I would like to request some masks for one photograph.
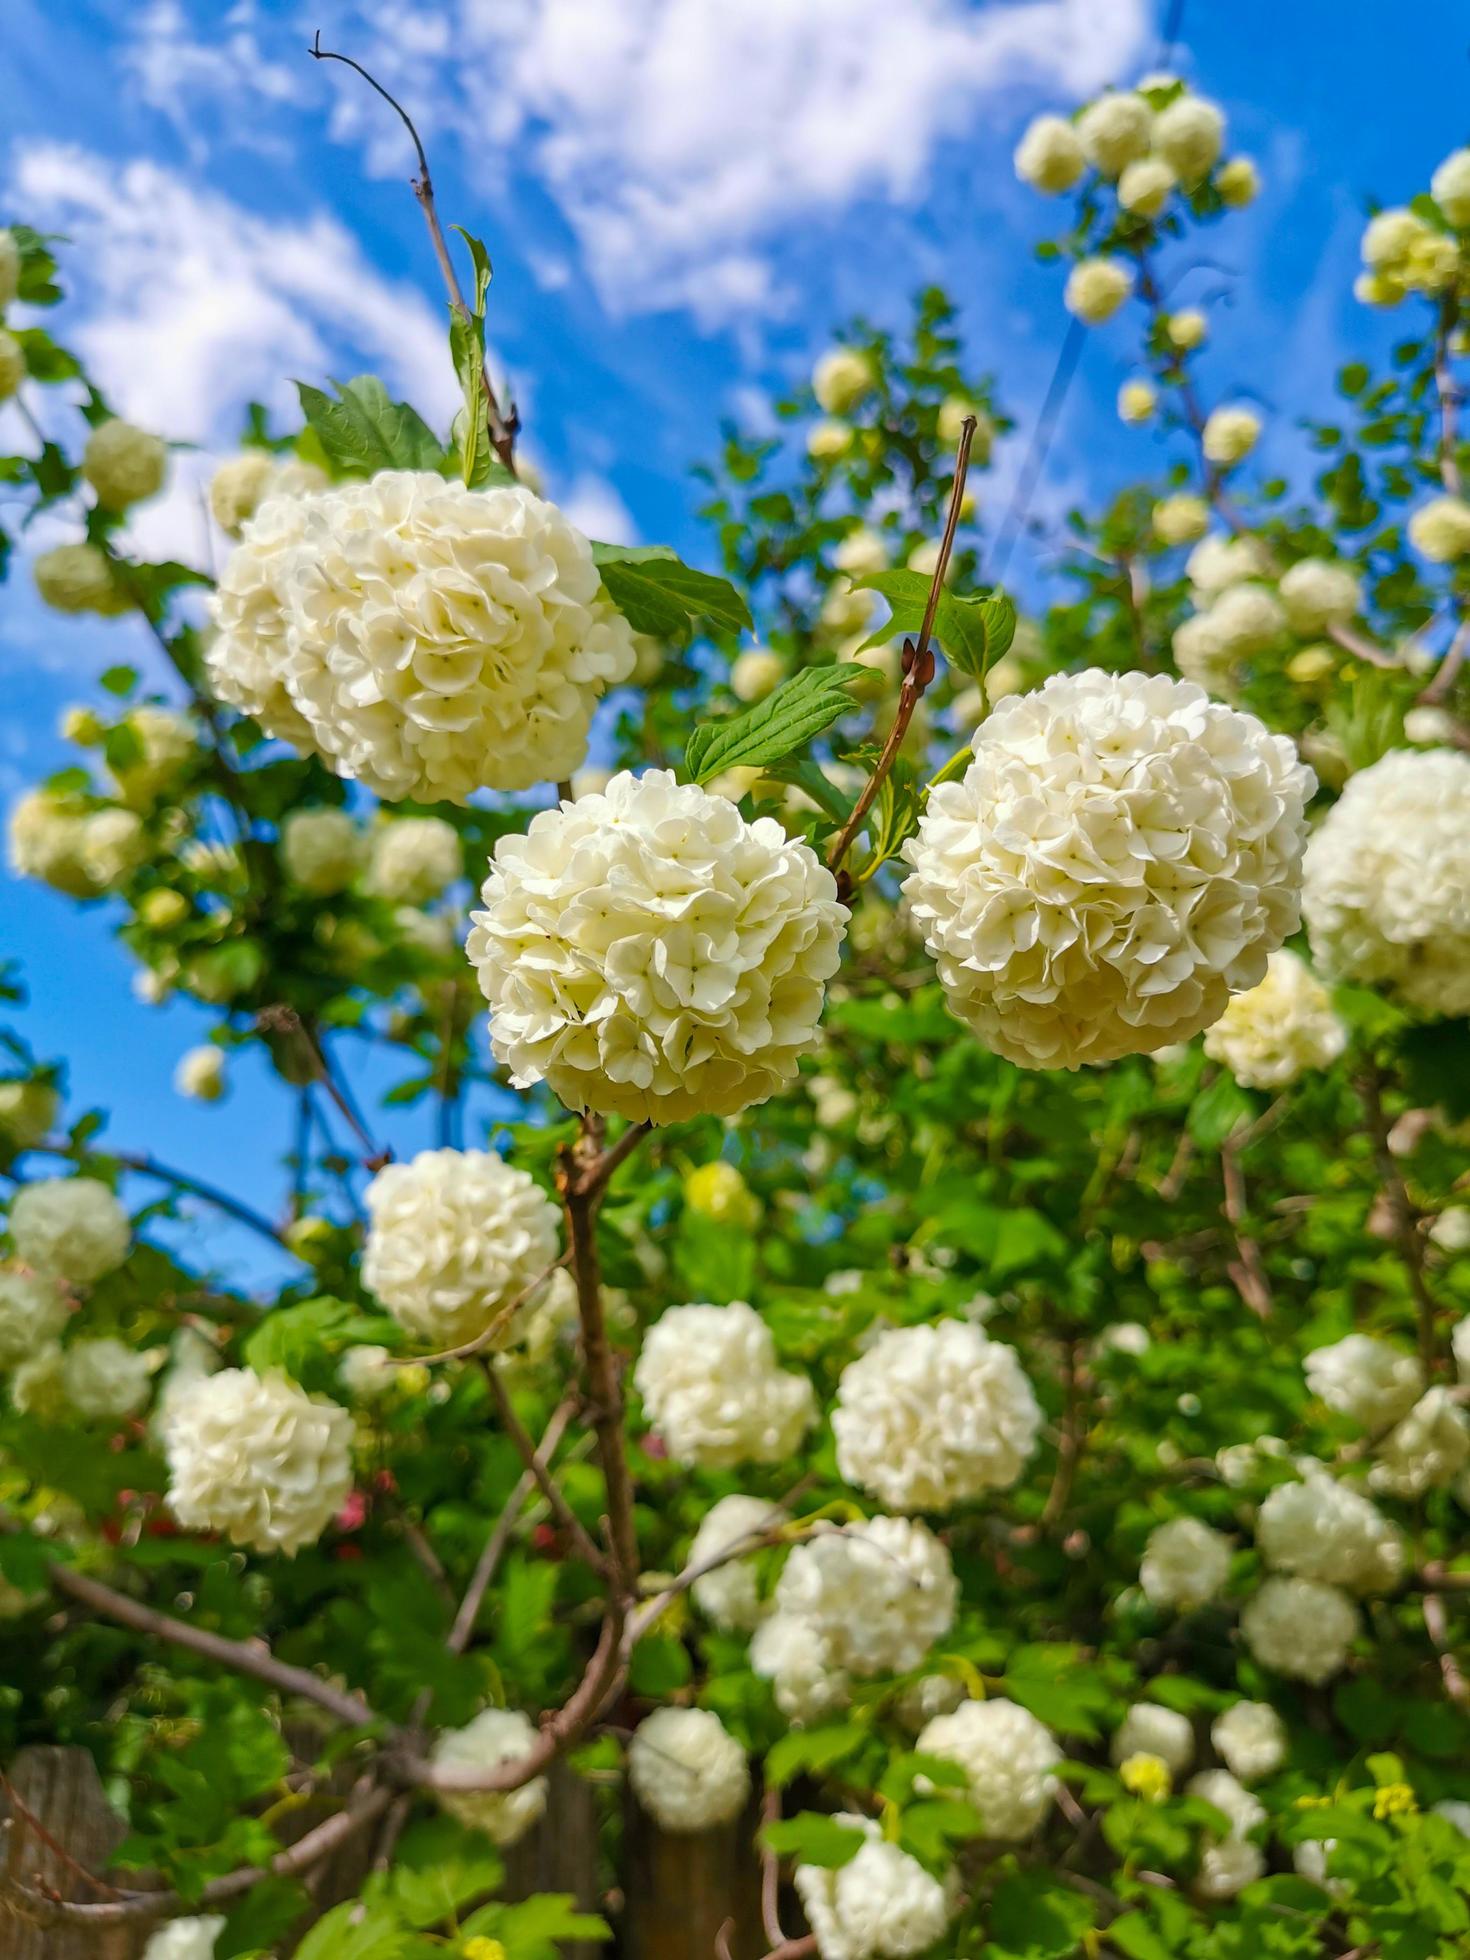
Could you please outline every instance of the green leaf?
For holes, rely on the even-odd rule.
[[[634,630],[664,639],[683,633],[690,621],[701,621],[718,630],[733,632],[752,630],[752,620],[746,603],[729,580],[686,566],[668,546],[636,547],[593,542],[592,551],[608,595]]]
[[[1004,1879],[994,1892],[988,1929],[996,1960],[1016,1955],[1018,1960],[1060,1960],[1079,1951],[1083,1935],[1094,1922],[1094,1909],[1089,1900],[1059,1883],[1044,1872],[1026,1870]]]
[[[794,1858],[797,1862],[833,1869],[841,1867],[854,1857],[866,1841],[864,1833],[820,1813],[804,1812],[766,1825],[760,1831],[760,1841],[774,1855]]]
[[[321,390],[301,382],[296,383],[304,416],[317,436],[330,463],[343,475],[370,476],[387,469],[440,470],[445,457],[441,446],[417,412],[408,404],[392,402],[382,382],[373,376],[361,376],[345,384],[336,384],[339,398],[335,401]]]
[[[389,1906],[353,1900],[334,1908],[309,1932],[296,1951],[296,1960],[399,1960],[412,1937]]]
[[[991,663],[1002,656],[1011,646],[1016,626],[1014,604],[1001,592],[977,598],[963,598],[941,589],[932,635],[953,665],[982,682]],[[900,636],[915,638],[920,634],[932,586],[931,577],[901,568],[878,572],[854,582],[858,587],[877,591],[890,604],[891,618],[864,643],[866,647],[881,646]]]
[[[782,1788],[799,1774],[821,1772],[855,1752],[868,1738],[868,1731],[856,1722],[801,1730],[791,1730],[780,1738],[767,1754],[764,1773],[767,1787]]]
[[[799,789],[827,815],[839,824],[845,822],[853,807],[853,799],[828,780],[819,766],[808,757],[781,759],[766,766],[766,773],[778,781],[788,783]]]
[[[380,1339],[393,1326],[382,1318],[365,1314],[361,1307],[330,1296],[318,1296],[294,1306],[274,1309],[252,1330],[244,1345],[245,1360],[258,1372],[278,1368],[299,1379],[317,1357],[337,1355],[349,1346]]]
[[[456,418],[463,480],[467,487],[479,487],[488,480],[494,461],[486,421],[486,391],[484,365],[485,341],[484,321],[486,298],[492,274],[489,257],[483,242],[457,224],[454,228],[468,245],[475,272],[474,295],[468,314],[457,305],[450,308],[449,340],[453,362],[460,380],[465,404],[462,418]]]
[[[682,1642],[670,1637],[654,1635],[644,1639],[634,1649],[629,1668],[629,1685],[634,1693],[653,1698],[666,1696],[687,1685],[692,1678],[692,1661]]]
[[[694,782],[703,783],[732,767],[759,767],[789,756],[840,717],[851,704],[847,689],[859,673],[852,666],[803,668],[768,697],[745,712],[720,723],[700,723],[690,735],[685,754],[685,771]]]

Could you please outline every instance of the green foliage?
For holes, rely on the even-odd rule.
[[[847,690],[855,675],[837,668],[809,668],[789,679],[764,701],[724,723],[697,725],[690,735],[684,758],[685,770],[693,782],[703,783],[731,768],[761,766],[786,760],[841,716],[848,704]]]
[[[445,461],[442,447],[414,408],[392,401],[381,381],[365,374],[345,384],[336,384],[337,399],[302,381],[296,384],[305,420],[315,434],[330,465],[339,476],[366,476],[392,469],[439,471]]]
[[[750,613],[744,600],[729,581],[685,565],[669,547],[641,547],[596,543],[592,551],[609,597],[636,631],[660,638],[683,636],[692,621],[731,632],[750,628]]]

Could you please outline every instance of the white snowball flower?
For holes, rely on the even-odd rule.
[[[53,609],[70,614],[88,612],[111,617],[127,611],[133,602],[116,578],[105,552],[88,542],[58,546],[37,556],[31,569],[38,594]]]
[[[1049,1730],[1031,1712],[1000,1696],[981,1701],[967,1700],[951,1713],[937,1715],[919,1735],[916,1746],[918,1752],[956,1763],[967,1775],[969,1799],[983,1820],[987,1837],[1016,1842],[1034,1833],[1051,1809],[1057,1785],[1054,1769],[1063,1756]]]
[[[728,1115],[767,1098],[795,1078],[800,1056],[811,1048],[848,917],[831,875],[804,842],[790,840],[773,817],[747,823],[731,801],[656,770],[613,777],[605,792],[535,815],[526,834],[499,840],[466,947],[492,1011],[491,1046],[518,1088],[544,1079],[565,1104],[663,1124],[698,1114]]]
[[[407,1162],[388,1165],[376,1175],[366,1190],[369,1224],[362,1264],[362,1281],[406,1330],[438,1349],[462,1344],[481,1335],[558,1257],[559,1209],[528,1173],[509,1165],[494,1151],[424,1150]],[[499,1331],[494,1344],[504,1349],[517,1338],[528,1299]]]
[[[1203,312],[1196,308],[1185,308],[1167,316],[1164,322],[1165,334],[1171,346],[1178,352],[1188,352],[1197,348],[1204,342],[1208,332],[1208,322]]]
[[[1461,148],[1454,151],[1437,167],[1431,179],[1431,194],[1447,221],[1459,230],[1470,226],[1470,149]]]
[[[661,1436],[673,1461],[709,1469],[728,1469],[747,1462],[778,1462],[792,1456],[815,1416],[815,1396],[809,1378],[780,1369],[770,1329],[750,1305],[738,1301],[723,1305],[698,1303],[671,1308],[647,1331],[633,1377],[650,1423]]]
[[[100,505],[118,512],[157,493],[164,483],[168,452],[160,438],[116,417],[93,427],[84,448],[80,471],[95,492]]]
[[[822,1530],[793,1548],[776,1587],[777,1613],[801,1619],[830,1644],[830,1664],[861,1676],[914,1670],[953,1624],[958,1588],[947,1547],[922,1524],[908,1518],[880,1516],[852,1526]]]
[[[1244,1785],[1275,1774],[1287,1758],[1287,1734],[1280,1717],[1270,1704],[1241,1700],[1216,1717],[1211,1727],[1211,1742],[1234,1776]]]
[[[1216,624],[1212,609],[1187,617],[1174,630],[1171,647],[1175,663],[1182,677],[1195,683],[1217,698],[1228,701],[1236,691],[1237,655]]]
[[[1130,92],[1107,92],[1083,109],[1076,123],[1076,134],[1088,161],[1105,176],[1115,178],[1130,164],[1148,154],[1154,119],[1150,106],[1140,95]]]
[[[1002,700],[974,736],[974,760],[961,780],[935,787],[905,855],[913,868],[903,895],[937,965],[952,1011],[996,1052],[1026,1067],[1075,1067],[1188,1039],[1218,1017],[1232,994],[1261,980],[1268,957],[1297,925],[1303,806],[1314,780],[1285,738],[1270,734],[1256,718],[1210,701],[1199,687],[1165,677],[1093,672],[1050,678],[1039,691]]]
[[[1292,1849],[1292,1864],[1297,1875],[1339,1897],[1345,1896],[1351,1888],[1344,1880],[1328,1877],[1328,1861],[1338,1842],[1334,1839],[1311,1839],[1298,1842]]]
[[[1151,1531],[1140,1566],[1139,1580],[1146,1597],[1155,1606],[1189,1611],[1217,1597],[1228,1579],[1231,1554],[1230,1542],[1225,1536],[1191,1517],[1179,1517],[1162,1524]]]
[[[1134,425],[1145,423],[1153,416],[1158,404],[1157,391],[1151,383],[1139,379],[1124,383],[1120,388],[1117,399],[1117,408],[1120,420],[1127,424]]]
[[[221,528],[234,537],[267,499],[299,497],[328,487],[329,479],[320,468],[290,455],[282,457],[260,449],[250,449],[221,465],[210,480],[208,495],[211,511]]]
[[[1453,740],[1457,727],[1457,717],[1444,709],[1429,704],[1411,707],[1403,717],[1404,738],[1417,746],[1434,747],[1445,745]]]
[[[1408,531],[1411,543],[1421,555],[1432,562],[1449,563],[1470,554],[1470,504],[1458,496],[1444,495],[1433,499],[1419,508],[1409,520]]]
[[[786,662],[780,654],[766,648],[757,647],[744,650],[733,663],[730,676],[730,689],[739,701],[752,704],[764,699],[779,687],[786,674]]]
[[[1151,523],[1155,535],[1164,546],[1172,547],[1192,542],[1203,537],[1209,525],[1209,508],[1204,499],[1194,493],[1181,492],[1162,499],[1154,505],[1151,515]]]
[[[894,1712],[898,1720],[915,1735],[938,1716],[951,1713],[967,1698],[962,1683],[953,1676],[941,1672],[922,1676],[901,1690],[894,1704]]]
[[[11,1202],[9,1226],[17,1257],[36,1272],[80,1285],[90,1285],[122,1265],[131,1243],[131,1223],[126,1211],[106,1185],[88,1177],[42,1179],[21,1187]]]
[[[850,1674],[835,1664],[832,1642],[806,1620],[791,1613],[772,1612],[759,1623],[749,1646],[749,1661],[754,1674],[770,1681],[777,1708],[794,1724],[805,1725],[820,1721],[847,1704],[850,1696]]]
[[[1202,447],[1207,460],[1219,467],[1228,468],[1242,460],[1253,450],[1260,435],[1261,425],[1259,417],[1251,411],[1240,408],[1220,408],[1213,411],[1206,420],[1202,435]]]
[[[174,1919],[153,1933],[143,1951],[143,1960],[213,1960],[218,1936],[227,1922],[223,1915],[204,1915]]]
[[[799,1863],[793,1878],[803,1911],[815,1937],[820,1960],[913,1960],[942,1937],[958,1905],[958,1889],[953,1879],[939,1880],[896,1844],[883,1839],[877,1823],[854,1813],[835,1813],[833,1823],[862,1833],[866,1841],[853,1858],[837,1868]]]
[[[853,431],[850,423],[831,418],[825,418],[813,424],[807,435],[806,448],[810,458],[817,462],[834,461],[846,454],[852,443]]]
[[[1310,637],[1351,619],[1362,603],[1361,581],[1349,568],[1324,559],[1306,558],[1291,566],[1281,577],[1278,588],[1291,628],[1303,637]]]
[[[1221,1018],[1206,1031],[1203,1048],[1208,1057],[1223,1064],[1240,1084],[1250,1088],[1278,1090],[1310,1070],[1330,1067],[1347,1046],[1347,1030],[1333,1009],[1330,995],[1297,955],[1283,948],[1270,956],[1266,977],[1254,988],[1231,998]]]
[[[1424,1378],[1416,1357],[1372,1336],[1351,1334],[1333,1344],[1310,1352],[1305,1358],[1304,1370],[1308,1388],[1335,1412],[1348,1416],[1373,1433],[1398,1421],[1418,1399]]]
[[[1140,1753],[1156,1756],[1165,1764],[1173,1777],[1178,1778],[1189,1768],[1194,1758],[1195,1742],[1192,1724],[1185,1715],[1150,1701],[1132,1705],[1111,1739],[1109,1755],[1115,1766]]]
[[[337,1369],[337,1380],[349,1395],[366,1400],[376,1399],[388,1395],[409,1371],[398,1366],[387,1348],[373,1343],[351,1346],[343,1354]]]
[[[1403,1575],[1405,1554],[1401,1533],[1359,1492],[1325,1474],[1315,1474],[1300,1482],[1277,1485],[1261,1505],[1256,1524],[1256,1543],[1267,1566],[1361,1594],[1391,1591]]]
[[[866,526],[860,525],[844,535],[833,551],[833,566],[851,579],[869,576],[884,570],[888,563],[888,548],[881,534]],[[863,602],[866,607],[871,602],[864,596]]]
[[[583,761],[591,713],[604,689],[630,676],[635,660],[631,630],[604,598],[589,542],[560,512],[517,484],[473,491],[430,472],[391,471],[305,498],[270,498],[246,527],[221,580],[214,607],[219,632],[205,654],[216,693],[283,739],[316,749],[339,774],[361,779],[382,797],[464,802],[481,787],[512,790],[566,777]]]
[[[363,862],[364,840],[355,819],[345,810],[330,808],[301,810],[287,817],[281,828],[281,857],[290,880],[314,896],[331,896],[347,888],[354,880]]]
[[[1394,750],[1350,779],[1340,798],[1314,831],[1305,862],[1303,906],[1314,950],[1328,975],[1385,987],[1406,1006],[1428,1016],[1453,1017],[1470,1013],[1470,882],[1464,870],[1470,859],[1470,755],[1448,750]]]
[[[696,1833],[732,1821],[742,1812],[750,1792],[750,1776],[745,1750],[715,1715],[705,1709],[665,1706],[646,1716],[635,1732],[628,1750],[627,1769],[633,1790],[643,1808],[666,1830],[678,1833]]]
[[[725,1631],[754,1631],[769,1610],[769,1602],[761,1597],[756,1559],[751,1552],[727,1560],[693,1581],[690,1592],[695,1606],[717,1627]],[[687,1562],[688,1568],[697,1568],[736,1545],[788,1522],[788,1513],[768,1500],[736,1493],[720,1499],[704,1516],[691,1544]]]
[[[1015,1482],[1035,1449],[1042,1413],[1014,1349],[989,1338],[980,1327],[954,1318],[886,1331],[841,1374],[832,1420],[840,1475],[896,1510],[942,1510]]]
[[[1264,1875],[1266,1868],[1265,1854],[1259,1846],[1233,1834],[1203,1847],[1194,1887],[1200,1896],[1207,1899],[1228,1899]]]
[[[16,1077],[0,1081],[0,1138],[15,1151],[31,1148],[47,1135],[60,1109],[60,1097],[51,1081],[39,1077]]]
[[[1183,185],[1192,187],[1208,175],[1221,153],[1225,124],[1225,117],[1215,104],[1198,96],[1186,94],[1178,97],[1159,112],[1154,119],[1151,135],[1151,149],[1169,165]]]
[[[815,364],[812,379],[813,390],[820,406],[828,415],[845,415],[877,385],[871,356],[860,349],[838,346],[827,351]]]
[[[55,1340],[69,1317],[69,1304],[53,1279],[11,1267],[0,1267],[0,1368],[16,1367]]]
[[[1167,161],[1154,154],[1129,164],[1122,173],[1118,185],[1119,205],[1140,217],[1153,218],[1163,210],[1176,184],[1176,173]]]
[[[1374,1487],[1401,1498],[1417,1497],[1428,1490],[1450,1485],[1470,1461],[1470,1420],[1454,1401],[1448,1388],[1431,1386],[1377,1446],[1376,1460],[1368,1476]]]
[[[1085,324],[1101,324],[1114,315],[1134,290],[1135,276],[1133,270],[1125,261],[1113,257],[1095,256],[1078,261],[1071,270],[1064,289],[1064,304],[1069,312]]]
[[[227,1092],[226,1058],[223,1050],[213,1045],[201,1045],[185,1052],[176,1067],[173,1078],[175,1090],[184,1097],[210,1103],[220,1101]]]
[[[1345,1593],[1333,1587],[1302,1578],[1275,1576],[1267,1578],[1242,1611],[1240,1629],[1247,1645],[1260,1665],[1285,1676],[1317,1685],[1332,1677],[1344,1667],[1361,1625],[1357,1607]]]
[[[1217,595],[1238,584],[1264,576],[1269,568],[1269,560],[1259,541],[1251,536],[1225,536],[1213,534],[1202,539],[1186,561],[1187,575],[1198,593]]]
[[[115,889],[147,856],[147,842],[141,818],[133,811],[121,808],[106,808],[83,818],[79,839],[79,852],[81,868],[94,893],[99,894]]]
[[[1229,160],[1220,167],[1215,177],[1215,186],[1224,205],[1231,209],[1245,208],[1255,201],[1260,192],[1261,182],[1259,171],[1253,160],[1243,155]]]
[[[1470,1206],[1448,1206],[1436,1216],[1427,1233],[1429,1242],[1451,1257],[1470,1251]],[[1458,1343],[1460,1331],[1456,1329],[1456,1339]]]
[[[486,1771],[528,1755],[537,1740],[537,1729],[522,1711],[491,1707],[482,1711],[465,1728],[440,1734],[430,1754],[435,1770]],[[515,1844],[541,1819],[547,1804],[547,1780],[539,1775],[516,1788],[505,1792],[437,1789],[439,1804],[466,1827],[480,1831],[501,1848]]]
[[[230,1367],[182,1388],[171,1407],[165,1442],[169,1471],[169,1504],[185,1529],[220,1532],[235,1544],[290,1554],[316,1541],[345,1500],[352,1482],[353,1420],[347,1411],[325,1398],[307,1394],[283,1374]]]
[[[417,906],[432,902],[463,875],[463,858],[459,833],[442,818],[398,818],[379,826],[371,837],[368,888],[377,895],[398,903]]]
[[[118,1420],[137,1413],[150,1398],[152,1370],[148,1357],[114,1337],[105,1336],[75,1341],[64,1352],[61,1379],[66,1400],[79,1415],[92,1420]]]
[[[1042,114],[1030,122],[1015,151],[1013,160],[1016,177],[1042,193],[1052,195],[1064,192],[1076,184],[1086,165],[1086,158],[1076,130],[1070,122],[1054,114]]]

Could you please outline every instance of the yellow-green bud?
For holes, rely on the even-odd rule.
[[[693,1211],[713,1221],[749,1230],[759,1222],[761,1208],[738,1169],[727,1162],[717,1160],[701,1166],[686,1175],[683,1186],[684,1202]]]
[[[94,428],[86,444],[82,461],[82,474],[94,490],[101,505],[112,510],[123,510],[154,495],[162,488],[166,472],[167,452],[161,439],[121,419],[111,419]]]

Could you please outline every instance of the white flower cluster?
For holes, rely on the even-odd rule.
[[[143,1952],[143,1960],[213,1960],[217,1940],[226,1923],[223,1915],[204,1915],[174,1919],[152,1934]]]
[[[362,1263],[362,1282],[409,1332],[441,1349],[479,1337],[558,1257],[559,1210],[528,1173],[508,1165],[497,1153],[444,1148],[423,1151],[407,1162],[388,1165],[376,1174],[366,1192],[369,1223]],[[492,1345],[512,1345],[533,1302],[528,1300],[510,1317]]]
[[[1226,1770],[1216,1769],[1199,1772],[1187,1785],[1188,1794],[1206,1801],[1225,1816],[1229,1828],[1224,1836],[1207,1836],[1194,1885],[1201,1896],[1208,1899],[1227,1899],[1264,1874],[1266,1866],[1264,1852],[1246,1836],[1266,1819],[1264,1807]]]
[[[670,1123],[700,1113],[728,1115],[771,1095],[794,1079],[800,1057],[812,1044],[848,916],[830,874],[804,842],[790,840],[772,817],[747,823],[732,802],[660,771],[615,776],[604,791],[535,816],[526,834],[499,841],[466,947],[492,1011],[491,1045],[518,1088],[544,1079],[568,1107],[618,1113],[633,1119]]]
[[[331,808],[299,810],[286,818],[280,832],[281,855],[286,872],[293,883],[314,896],[331,896],[346,889],[356,878],[363,862],[365,840],[358,826],[348,811]]]
[[[673,1461],[706,1469],[729,1469],[745,1463],[777,1462],[792,1456],[815,1415],[815,1395],[808,1377],[780,1369],[770,1330],[750,1304],[736,1301],[723,1306],[700,1303],[670,1308],[647,1332],[633,1377],[650,1424],[659,1432]]]
[[[862,1834],[866,1841],[851,1859],[836,1868],[799,1863],[793,1878],[803,1911],[815,1937],[820,1960],[913,1960],[942,1937],[959,1902],[954,1881],[937,1879],[896,1844],[884,1840],[877,1823],[858,1814],[838,1812],[832,1822]]]
[[[56,1339],[67,1320],[70,1310],[66,1298],[52,1278],[9,1267],[0,1267],[0,1367],[11,1368],[21,1364]]]
[[[799,1622],[824,1666],[861,1676],[912,1671],[953,1624],[958,1588],[947,1548],[922,1523],[902,1517],[879,1516],[851,1526],[822,1529],[792,1549],[777,1585],[774,1616],[763,1624],[751,1649],[756,1672],[767,1672],[755,1650],[768,1636],[779,1646],[789,1630],[769,1636],[778,1622]]]
[[[1014,1349],[991,1339],[973,1323],[949,1319],[887,1331],[841,1374],[832,1420],[840,1475],[900,1511],[940,1510],[1014,1483],[1035,1448],[1042,1413]]]
[[[1462,496],[1446,494],[1429,500],[1415,511],[1408,523],[1409,541],[1421,555],[1432,563],[1452,563],[1470,554],[1470,505]]]
[[[226,1057],[223,1050],[207,1043],[188,1050],[180,1059],[174,1073],[174,1087],[181,1096],[207,1103],[217,1102],[225,1096],[228,1086]]]
[[[991,1838],[1014,1842],[1032,1835],[1050,1811],[1057,1786],[1054,1770],[1063,1755],[1050,1731],[1031,1712],[998,1695],[983,1701],[965,1700],[952,1712],[938,1715],[921,1731],[915,1746],[920,1753],[950,1761],[965,1771],[968,1782],[967,1794]]]
[[[459,833],[442,818],[400,818],[383,825],[373,834],[367,887],[378,896],[405,905],[424,905],[440,897],[446,889],[463,875],[463,860]]]
[[[142,819],[132,810],[114,807],[87,810],[65,796],[41,787],[26,793],[13,805],[8,826],[8,854],[12,869],[19,875],[34,878],[74,898],[95,898],[116,887],[143,860],[148,848]]]
[[[715,1715],[705,1709],[665,1706],[648,1715],[633,1734],[627,1761],[629,1781],[642,1807],[665,1829],[677,1833],[700,1832],[731,1821],[743,1810],[751,1788],[746,1752]]]
[[[1400,1498],[1413,1498],[1453,1483],[1470,1461],[1470,1421],[1445,1387],[1430,1387],[1376,1446],[1376,1460],[1368,1476],[1374,1487]]]
[[[1397,1422],[1416,1402],[1423,1386],[1423,1375],[1416,1357],[1373,1336],[1351,1334],[1331,1345],[1311,1351],[1305,1358],[1304,1371],[1309,1390],[1335,1412],[1349,1417],[1374,1434]]]
[[[1335,805],[1314,831],[1306,853],[1303,906],[1314,951],[1329,975],[1385,988],[1405,1006],[1427,1016],[1451,1018],[1470,1013],[1470,779],[1470,756],[1448,749],[1396,750],[1351,778]]]
[[[67,1402],[84,1420],[117,1421],[135,1414],[147,1403],[151,1390],[152,1365],[148,1356],[136,1351],[114,1336],[105,1336],[74,1341],[63,1353],[60,1372],[61,1388]]]
[[[1411,208],[1395,207],[1378,212],[1369,222],[1362,237],[1361,253],[1365,268],[1353,288],[1358,298],[1369,305],[1394,307],[1411,293],[1438,297],[1452,288],[1462,275],[1459,243],[1454,236]],[[1459,231],[1470,223],[1470,150],[1460,149],[1449,154],[1433,173],[1429,191],[1447,226]]]
[[[728,1559],[693,1581],[690,1591],[695,1606],[715,1625],[725,1631],[754,1631],[769,1610],[769,1602],[761,1598],[756,1560],[750,1553]],[[763,1499],[737,1493],[722,1498],[705,1514],[691,1544],[687,1565],[695,1569],[727,1552],[729,1548],[784,1524],[789,1516],[781,1507]]]
[[[628,677],[636,663],[631,630],[604,597],[588,540],[554,507],[517,485],[473,491],[428,472],[394,471],[305,497],[270,499],[246,525],[215,595],[216,636],[205,654],[216,693],[281,738],[321,754],[338,773],[363,780],[382,797],[464,802],[482,786],[512,791],[567,776],[583,761],[592,711],[604,688]]]
[[[1287,1758],[1287,1734],[1281,1718],[1270,1704],[1242,1700],[1235,1703],[1213,1721],[1210,1732],[1212,1744],[1234,1776],[1244,1785],[1275,1774]]]
[[[168,450],[158,437],[116,417],[93,427],[84,448],[80,472],[93,489],[100,505],[119,512],[156,494],[164,483]]]
[[[1265,978],[1255,987],[1232,997],[1220,1019],[1206,1031],[1203,1048],[1208,1057],[1223,1064],[1238,1083],[1250,1088],[1280,1090],[1310,1070],[1326,1068],[1341,1055],[1347,1044],[1347,1029],[1334,1011],[1329,993],[1296,954],[1282,948],[1270,956]]]
[[[43,1179],[22,1186],[11,1202],[8,1224],[17,1257],[36,1273],[80,1285],[91,1285],[120,1266],[128,1255],[132,1228],[127,1212],[107,1186],[87,1177]]]
[[[123,584],[116,576],[107,555],[100,548],[87,542],[57,546],[37,556],[31,569],[38,594],[46,605],[69,615],[86,612],[112,617],[127,611],[132,602]]]
[[[1154,1757],[1163,1763],[1174,1779],[1181,1776],[1194,1760],[1195,1742],[1192,1725],[1185,1715],[1155,1703],[1141,1702],[1132,1706],[1110,1740],[1110,1761],[1117,1766],[1140,1754]]]
[[[220,1532],[234,1544],[290,1554],[316,1541],[345,1500],[352,1482],[353,1421],[347,1411],[325,1398],[307,1394],[283,1374],[232,1367],[190,1382],[171,1399],[163,1440],[169,1468],[169,1504],[185,1529]]]
[[[534,1745],[538,1731],[522,1711],[492,1707],[484,1710],[464,1728],[440,1734],[430,1755],[434,1770],[488,1771],[526,1756]],[[544,1815],[547,1799],[547,1780],[541,1775],[505,1792],[438,1789],[439,1804],[466,1827],[480,1831],[502,1848],[516,1843]]]
[[[1360,1629],[1359,1611],[1347,1594],[1330,1585],[1306,1578],[1274,1576],[1267,1578],[1242,1611],[1240,1628],[1248,1648],[1261,1665],[1275,1672],[1316,1685],[1341,1671]]]
[[[1151,1531],[1140,1566],[1139,1581],[1147,1599],[1156,1607],[1190,1611],[1217,1597],[1228,1579],[1231,1554],[1230,1542],[1225,1536],[1192,1517],[1176,1517]]]
[[[217,523],[232,536],[238,536],[245,523],[270,499],[290,499],[328,488],[329,479],[320,468],[290,455],[283,457],[261,449],[250,449],[221,465],[210,480],[208,495],[210,507]]]
[[[1074,1067],[1185,1040],[1218,1018],[1232,994],[1261,980],[1268,957],[1297,925],[1304,803],[1314,781],[1289,744],[1249,715],[1210,702],[1198,687],[1159,676],[1090,672],[1050,678],[1038,692],[1003,699],[974,735],[974,760],[961,780],[935,787],[905,854],[913,868],[902,891],[937,966],[952,1010],[998,1053],[1026,1067]]]
[[[1359,1492],[1323,1473],[1274,1487],[1261,1506],[1256,1523],[1256,1542],[1266,1564],[1271,1568],[1365,1595],[1391,1591],[1403,1575],[1405,1553],[1401,1533]]]

